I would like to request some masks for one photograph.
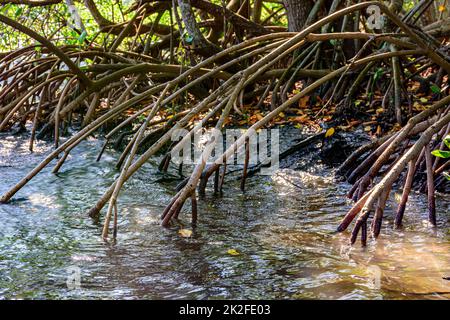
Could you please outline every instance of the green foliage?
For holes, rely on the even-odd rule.
[[[433,155],[437,157],[443,158],[447,159],[445,158],[450,158],[450,151],[435,150],[431,152],[432,154]]]
[[[444,177],[448,180],[450,181],[450,174],[447,172],[443,172]]]
[[[442,158],[450,158],[450,151],[436,150],[435,150],[431,152],[434,156]],[[447,148],[450,149],[450,135],[447,135],[443,140],[444,143]]]
[[[100,32],[98,24],[86,6],[83,1],[73,1],[76,10],[71,10],[65,0],[60,3],[46,6],[33,6],[9,3],[4,5],[0,5],[0,13],[10,18],[48,38],[57,46],[72,45],[83,46],[95,39],[95,45],[109,43],[113,37],[109,36],[107,32]],[[136,12],[135,10],[128,10],[138,2],[137,0],[94,0],[96,7],[102,16],[113,24],[120,24],[130,20]],[[29,37],[7,26],[0,24],[0,52],[8,52],[23,47],[36,44]],[[287,20],[281,2],[265,2],[261,12],[261,21],[270,18],[270,24],[274,25],[287,26]],[[159,23],[168,26],[174,22],[174,28],[178,29],[177,23],[170,16],[170,9],[162,13]],[[160,13],[153,13],[145,18],[143,24],[150,24]],[[214,0],[212,2],[220,6],[230,1]],[[152,41],[158,41],[159,35],[153,34]],[[192,40],[187,34],[185,41],[188,45]],[[124,41],[121,49],[125,49],[129,41]],[[84,28],[79,28],[78,15]]]
[[[446,159],[450,158],[450,151],[438,150],[434,150],[430,153],[433,155],[440,158]],[[450,135],[447,135],[444,139],[443,141],[445,145],[449,150],[450,148]],[[450,180],[450,174],[447,172],[443,172],[444,177],[448,180]]]
[[[15,13],[15,17],[17,18],[22,14],[23,10],[23,9],[22,7],[18,7]]]
[[[85,32],[84,30],[79,37],[78,40],[79,43],[82,44],[86,38],[87,34],[86,30]]]
[[[416,5],[416,1],[412,0],[407,0],[403,2],[403,7],[405,11],[409,11],[410,10]]]
[[[438,94],[442,91],[441,90],[438,86],[433,84],[430,88],[433,93]]]
[[[443,139],[444,143],[447,147],[448,148],[450,149],[450,135],[447,135],[444,139],[444,141]]]
[[[383,74],[384,73],[382,68],[377,68],[377,70],[375,72],[373,77],[374,81],[375,82],[376,82],[380,79]]]
[[[83,3],[76,1],[75,6],[85,28],[85,30],[74,30],[76,25],[66,3],[62,2],[58,4],[47,6],[42,6],[31,7],[26,5],[10,4],[0,5],[0,13],[7,16],[32,29],[44,36],[49,37],[57,45],[82,45],[86,40],[91,41],[99,30],[98,25],[88,10]],[[129,7],[134,3],[130,0],[126,5],[122,5],[122,1],[106,0],[95,0],[98,9],[105,18],[114,23],[121,23],[128,20],[132,17],[133,13],[125,13]],[[7,52],[22,47],[35,44],[34,41],[27,36],[7,26],[0,24],[0,52]],[[101,43],[106,35],[102,33],[96,39],[97,43]]]

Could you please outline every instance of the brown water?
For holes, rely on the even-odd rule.
[[[406,210],[404,230],[392,231],[392,206],[395,196],[391,201],[380,239],[370,241],[367,248],[347,246],[348,234],[334,234],[337,224],[351,204],[344,196],[349,186],[333,181],[333,170],[320,163],[303,170],[280,169],[274,176],[257,176],[249,179],[246,194],[240,193],[238,181],[231,180],[226,183],[223,197],[213,196],[210,191],[205,199],[199,201],[199,224],[194,230],[190,225],[189,206],[179,218],[186,225],[165,229],[160,227],[159,215],[173,194],[173,188],[179,181],[160,183],[155,163],[148,163],[126,186],[120,197],[119,235],[117,246],[106,245],[100,240],[101,226],[92,221],[85,213],[119,173],[113,167],[118,155],[113,151],[106,152],[101,163],[94,162],[102,142],[93,139],[84,142],[76,149],[57,176],[46,169],[17,194],[13,203],[0,206],[0,299],[26,298],[45,299],[51,298],[196,299],[299,299],[304,298],[333,299],[450,299],[450,281],[442,279],[450,276],[449,196],[438,196],[437,201],[439,228],[433,229],[426,224],[426,207],[423,195],[413,195]],[[39,141],[35,154],[29,154],[24,138],[0,136],[0,193],[4,192],[49,152],[51,146]],[[81,269],[81,289],[69,290],[66,284],[68,268],[76,266]],[[176,231],[182,227],[193,230],[192,238],[183,238]],[[229,255],[228,249],[236,249],[240,255]]]

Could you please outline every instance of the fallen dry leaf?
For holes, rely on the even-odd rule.
[[[335,132],[335,129],[332,127],[328,129],[325,134],[325,138],[331,137]]]
[[[226,252],[229,254],[235,256],[240,255],[240,253],[235,249],[230,249]]]
[[[185,229],[180,229],[178,232],[179,235],[183,237],[187,238],[191,237],[193,232],[191,231],[193,230]]]

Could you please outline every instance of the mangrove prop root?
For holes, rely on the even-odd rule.
[[[91,209],[88,215],[98,218],[102,209],[108,204],[102,234],[104,239],[109,238],[109,223],[113,222],[113,240],[117,237],[118,215],[117,203],[121,188],[150,158],[167,146],[175,153],[202,127],[213,126],[221,132],[230,116],[242,116],[247,98],[257,99],[257,110],[269,110],[211,164],[205,164],[215,140],[209,140],[200,160],[164,209],[161,218],[163,226],[169,226],[172,219],[177,219],[186,201],[191,200],[193,225],[197,222],[197,195],[203,197],[209,179],[214,173],[214,193],[222,193],[228,160],[243,147],[245,156],[240,188],[244,192],[246,181],[253,171],[248,168],[250,157],[249,139],[257,130],[271,125],[277,117],[305,97],[323,93],[330,98],[320,112],[324,111],[333,100],[347,96],[344,105],[348,105],[361,89],[375,84],[371,72],[379,68],[393,76],[385,95],[384,104],[393,93],[395,117],[400,124],[407,115],[400,107],[409,81],[402,73],[405,60],[412,56],[424,66],[439,69],[439,84],[450,71],[450,63],[439,42],[425,36],[379,1],[362,2],[337,10],[339,1],[334,1],[328,16],[313,22],[317,12],[310,15],[307,26],[299,32],[269,32],[269,28],[226,10],[227,18],[233,27],[224,31],[223,50],[199,33],[192,15],[192,10],[182,11],[182,20],[196,36],[195,42],[211,45],[215,52],[201,47],[187,51],[177,43],[185,44],[173,26],[164,29],[167,37],[152,45],[152,38],[161,32],[160,17],[150,26],[144,25],[144,19],[152,13],[150,4],[133,5],[134,16],[130,21],[115,25],[101,16],[89,1],[88,8],[102,24],[102,32],[109,33],[104,43],[99,44],[92,40],[90,47],[72,46],[58,46],[34,31],[2,15],[0,21],[34,39],[38,44],[0,56],[0,130],[8,130],[15,125],[23,125],[28,119],[33,121],[30,151],[39,135],[53,134],[55,149],[21,180],[1,196],[0,202],[7,202],[24,186],[55,159],[54,174],[61,169],[71,151],[84,140],[102,129],[106,139],[97,158],[99,162],[110,141],[127,141],[117,163],[120,174]],[[421,180],[427,190],[430,222],[436,225],[435,184],[444,180],[436,178],[450,163],[433,158],[429,153],[433,136],[439,138],[450,130],[448,105],[450,98],[442,94],[444,98],[410,119],[402,129],[359,148],[343,163],[338,172],[346,177],[352,185],[349,196],[356,201],[337,228],[343,232],[356,219],[351,235],[351,243],[355,242],[360,233],[363,246],[367,244],[367,224],[373,212],[371,228],[375,238],[380,232],[384,209],[393,185],[408,163],[409,168],[405,181],[401,202],[397,211],[395,225],[401,224],[408,196],[418,175],[426,172],[426,182]],[[397,30],[391,33],[373,34],[360,31],[356,21],[352,32],[328,32],[332,23],[342,20],[345,25],[352,16],[372,5],[377,5]],[[329,40],[352,40],[355,44],[353,60],[334,50],[332,62],[322,57]],[[199,1],[202,10],[215,13],[214,18],[223,22],[222,7]],[[326,132],[320,132],[279,156],[284,157],[323,137]],[[240,25],[244,30],[246,40],[232,46],[232,35]],[[63,141],[64,130],[74,121],[82,128],[76,133]],[[171,160],[170,152],[166,152],[159,166],[160,171],[168,171]],[[189,130],[187,136],[175,143],[172,139],[177,130]],[[189,57],[191,65],[177,61],[177,56]],[[133,37],[130,49],[125,51],[127,37]],[[297,82],[304,84],[300,91],[293,91]],[[140,36],[148,32],[148,37],[139,44]],[[219,37],[212,27],[211,39]],[[170,106],[178,106],[168,117]]]
[[[430,147],[428,143],[425,147],[426,170],[427,176],[427,187],[428,209],[428,216],[430,223],[434,226],[436,226],[436,221],[435,198],[434,174],[432,167],[432,158]]]
[[[412,160],[409,164],[409,167],[407,175],[404,186],[402,195],[396,214],[394,224],[397,229],[401,226],[403,217],[405,210],[408,197],[410,193],[414,178],[416,161]]]
[[[408,149],[402,148],[403,154],[387,172],[381,180],[372,189],[359,199],[359,200],[347,214],[339,226],[337,231],[344,231],[353,219],[357,218],[351,234],[350,241],[352,244],[356,241],[357,235],[368,219],[371,211],[375,208],[375,214],[374,219],[379,220],[382,216],[382,212],[379,210],[384,208],[386,202],[384,198],[388,196],[389,191],[408,163],[410,168],[407,175],[401,203],[397,213],[395,225],[400,226],[403,215],[404,204],[410,191],[415,168],[415,162],[421,152],[425,149],[424,153],[426,162],[427,184],[428,190],[429,219],[432,226],[436,224],[434,189],[434,173],[432,169],[432,157],[429,145],[433,137],[445,126],[450,122],[450,113],[442,115],[438,121],[434,123],[421,133],[419,139]],[[407,124],[416,123],[418,118],[422,118],[424,112],[429,116],[432,114],[430,110],[437,111],[441,108],[446,107],[450,101],[450,97],[446,97],[435,104],[427,110],[422,112],[416,119],[412,118]],[[408,135],[403,132],[408,130],[408,125],[401,130],[396,139],[392,141],[390,146],[386,150],[394,150],[399,144],[398,137],[403,137],[404,141]],[[371,224],[376,228],[374,235],[378,235],[379,221],[376,221]],[[366,239],[361,238],[362,245],[366,244]],[[396,143],[394,147],[391,146]]]

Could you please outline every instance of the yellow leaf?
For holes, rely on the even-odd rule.
[[[183,237],[187,238],[191,237],[192,233],[192,230],[186,229],[180,229],[178,232],[179,235]]]
[[[428,99],[423,97],[419,99],[421,100],[420,101],[423,103],[429,102],[428,101]]]
[[[441,12],[442,12],[446,10],[445,6],[444,5],[440,5],[438,9],[440,13]]]
[[[394,193],[394,197],[396,202],[399,203],[401,202],[402,196],[400,193]]]
[[[235,256],[240,255],[240,253],[236,250],[234,249],[230,249],[226,252],[229,254]]]
[[[335,129],[332,127],[328,129],[325,134],[325,138],[331,137],[335,132]]]

